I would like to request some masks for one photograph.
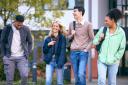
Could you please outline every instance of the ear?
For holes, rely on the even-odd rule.
[[[81,15],[82,15],[82,11],[79,11]]]
[[[115,23],[115,20],[113,19],[110,20],[114,23]]]

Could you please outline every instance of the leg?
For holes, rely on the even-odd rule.
[[[116,77],[118,70],[118,68],[119,64],[112,64],[114,65],[109,65],[108,68],[108,85],[116,85]]]
[[[99,61],[98,62],[98,85],[106,85],[106,75],[107,69],[107,65],[106,65],[103,63]]]
[[[21,85],[27,85],[28,75],[28,60],[24,57],[23,56],[19,59],[17,59],[17,66],[20,73],[21,79]]]
[[[50,64],[46,64],[46,85],[52,85],[52,77],[54,70],[54,66]]]
[[[78,52],[76,51],[71,51],[70,58],[73,68],[75,80],[75,85],[77,85],[78,81],[78,69],[79,71],[78,66],[78,60],[77,55],[78,57]]]
[[[58,69],[57,67],[56,71],[57,77],[57,85],[63,85],[63,67],[62,69]]]
[[[9,59],[8,57],[4,57],[3,59],[4,65],[4,73],[5,71],[7,85],[13,85],[14,74],[15,70],[15,61]]]
[[[88,58],[88,52],[80,52],[79,59],[79,72],[78,77],[79,75],[79,80],[80,84],[78,85],[86,85],[86,69]]]

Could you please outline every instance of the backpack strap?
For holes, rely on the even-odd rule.
[[[98,52],[99,52],[102,44],[104,40],[106,35],[107,27],[104,27],[102,33],[104,33],[104,39],[101,40],[99,44],[100,45],[96,45],[96,48]]]
[[[74,20],[73,22],[73,27],[74,31],[76,27],[76,22]]]
[[[104,35],[104,39],[102,41],[104,40],[106,35],[107,27],[104,27],[103,30]]]

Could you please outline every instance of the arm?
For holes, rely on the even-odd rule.
[[[2,56],[3,56],[7,55],[5,53],[5,46],[6,42],[5,42],[6,30],[8,28],[4,27],[1,34],[1,41],[0,39],[1,45],[1,52]]]
[[[50,40],[48,36],[44,41],[43,46],[43,53],[46,54],[48,53],[50,48],[52,47],[47,44],[51,41]]]
[[[27,40],[26,38],[28,45],[28,54],[29,52],[29,55],[32,50],[32,44],[33,46],[32,42],[33,43],[31,32],[28,27],[27,36]]]
[[[67,35],[67,37],[69,40],[73,38],[74,35],[72,33],[72,23],[69,24],[69,29]]]
[[[64,37],[63,36],[61,46],[61,50],[58,63],[58,67],[61,68],[62,68],[66,61],[66,38]]]
[[[116,54],[115,55],[115,61],[114,59],[115,62],[121,59],[124,53],[126,44],[126,37],[124,33],[122,39],[122,40],[120,44],[120,46]]]
[[[103,30],[103,26],[102,28],[100,28],[98,32],[96,34],[93,41],[93,45],[98,45],[100,40],[100,36]]]
[[[94,39],[94,33],[92,28],[92,24],[89,24],[88,26],[88,30],[90,41],[86,49],[87,50],[89,50],[91,48],[93,39]]]

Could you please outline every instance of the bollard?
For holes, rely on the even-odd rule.
[[[32,75],[33,73],[32,78],[32,82],[35,83],[37,82],[37,69],[36,62],[34,62],[32,66]]]
[[[37,48],[34,48],[34,54],[32,67],[32,81],[34,84],[35,85],[36,85],[37,79],[37,64],[36,61],[37,63],[36,57],[37,59],[36,55],[37,57]]]

